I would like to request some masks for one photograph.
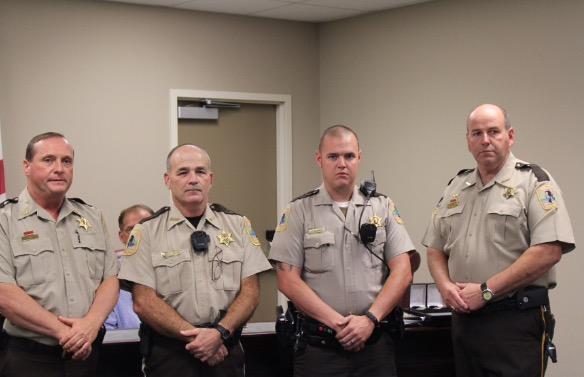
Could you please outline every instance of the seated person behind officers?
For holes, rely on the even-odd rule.
[[[323,182],[320,187],[292,201],[281,216],[268,258],[276,263],[278,287],[304,315],[303,336],[295,347],[294,376],[395,376],[394,345],[386,327],[379,324],[397,305],[412,279],[409,252],[415,253],[414,246],[405,228],[393,201],[384,195],[365,190],[361,191],[355,184],[361,157],[357,134],[347,126],[338,125],[325,129],[315,159],[322,172]]]
[[[457,375],[468,377],[497,376],[515,377],[544,376],[548,355],[555,360],[555,348],[551,342],[553,323],[549,305],[548,290],[556,285],[554,266],[563,255],[576,247],[568,213],[559,187],[552,177],[540,167],[517,159],[511,151],[516,139],[515,129],[511,127],[506,111],[498,105],[484,104],[473,110],[467,118],[466,135],[468,149],[476,161],[476,168],[462,170],[448,183],[433,213],[422,242],[426,247],[429,269],[446,304],[454,311],[452,319],[452,341]]]
[[[257,273],[271,269],[248,218],[236,214],[217,204],[208,204],[213,178],[210,157],[206,151],[191,143],[173,148],[167,156],[167,169],[163,179],[171,193],[172,204],[158,211],[149,219],[134,227],[122,259],[120,278],[132,286],[134,309],[142,321],[141,344],[146,376],[175,376],[184,374],[202,376],[244,376],[244,356],[239,340],[240,329],[251,316],[259,302],[259,280]]]
[[[140,321],[133,308],[131,293],[125,290],[121,290],[119,297],[118,302],[104,323],[107,330],[126,329],[137,329],[140,325]],[[123,245],[126,245],[133,227],[141,221],[153,215],[154,211],[148,206],[141,204],[136,204],[121,211],[118,220],[119,229],[118,236]],[[115,251],[120,259],[121,255],[125,249]]]
[[[115,257],[109,246],[109,238],[101,212],[78,199],[65,197],[73,181],[74,149],[61,133],[48,132],[33,137],[27,146],[23,166],[27,184],[19,197],[5,201],[0,207],[0,312],[6,316],[0,347],[0,376],[95,376],[98,351],[103,336],[102,325],[117,300],[119,290]]]

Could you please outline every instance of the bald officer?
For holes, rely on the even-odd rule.
[[[303,326],[303,337],[294,359],[294,376],[395,376],[394,347],[390,335],[381,329],[380,323],[396,306],[412,278],[408,252],[415,250],[393,201],[382,194],[367,195],[355,186],[361,155],[357,135],[350,127],[338,125],[324,130],[316,156],[316,161],[322,172],[323,184],[318,188],[292,201],[283,213],[271,247],[270,258],[277,266],[278,287],[299,309],[305,318]],[[362,225],[369,229],[370,240],[360,232]]]
[[[515,130],[510,126],[505,109],[486,103],[473,110],[467,120],[467,146],[477,163],[477,168],[463,170],[451,180],[434,212],[422,243],[429,248],[427,252],[429,267],[446,304],[454,310],[452,332],[457,376],[496,376],[517,377],[542,376],[547,362],[546,352],[553,356],[554,348],[550,340],[553,326],[547,290],[556,286],[554,267],[563,254],[573,250],[575,246],[570,221],[560,188],[550,175],[540,167],[517,159],[511,152],[515,139]]]
[[[167,171],[163,177],[172,197],[172,206],[161,209],[151,218],[134,227],[122,260],[120,277],[133,285],[134,309],[142,321],[141,342],[147,376],[173,376],[187,374],[193,376],[244,376],[244,357],[238,338],[242,327],[251,316],[259,301],[259,283],[257,274],[271,268],[260,247],[259,242],[247,218],[236,214],[217,204],[208,205],[208,197],[213,181],[210,159],[206,151],[194,145],[187,144],[173,148],[167,158]]]
[[[73,177],[74,151],[68,141],[59,133],[49,132],[33,137],[27,147],[23,165],[27,184],[18,198],[8,200],[1,205],[0,214],[0,310],[6,317],[0,355],[0,376],[95,376],[98,349],[103,322],[115,304],[118,297],[117,267],[101,212],[77,199],[66,198],[66,194],[71,185]]]

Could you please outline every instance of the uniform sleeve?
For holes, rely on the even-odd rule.
[[[575,244],[572,227],[567,209],[560,189],[552,177],[549,182],[538,182],[535,186],[530,198],[528,208],[528,225],[530,230],[531,246],[543,243],[558,241],[561,243],[563,253],[567,253],[575,248]]]
[[[101,218],[101,223],[104,235],[106,248],[105,262],[104,267],[104,274],[103,278],[104,280],[108,278],[113,276],[117,276],[119,269],[118,262],[117,264],[116,256],[111,246],[110,238],[108,230],[107,225],[104,219],[103,214],[100,214]]]
[[[241,237],[244,250],[244,260],[242,268],[242,279],[256,274],[271,269],[271,266],[264,254],[260,246],[260,243],[252,226],[250,221],[245,216],[243,219],[242,235]]]
[[[430,221],[427,226],[423,237],[421,242],[423,246],[443,251],[446,243],[446,241],[442,236],[440,229],[440,205],[442,202],[444,197],[446,197],[447,188],[443,193],[441,198],[433,209],[431,215]]]
[[[299,210],[301,206],[291,203],[283,212],[278,223],[270,251],[269,256],[270,261],[281,262],[298,267],[302,269],[304,265],[304,229],[303,218]]]
[[[10,242],[5,223],[6,218],[2,215],[0,218],[0,283],[9,283],[16,284],[14,267],[12,255]]]
[[[405,227],[399,211],[392,200],[388,198],[386,229],[387,240],[385,245],[384,254],[385,259],[389,260],[403,253],[415,250],[413,243]]]
[[[118,277],[122,280],[147,286],[156,290],[156,283],[153,265],[152,264],[150,235],[147,228],[142,224],[138,224],[133,228],[121,260],[121,269]]]

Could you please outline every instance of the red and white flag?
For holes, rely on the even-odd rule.
[[[0,203],[6,200],[6,190],[4,174],[4,166],[2,150],[2,145],[1,132],[0,135]]]

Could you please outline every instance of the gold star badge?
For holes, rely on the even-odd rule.
[[[87,219],[82,217],[82,218],[77,219],[79,227],[84,229],[86,231],[92,226]]]
[[[231,244],[230,243],[234,242],[234,239],[232,238],[232,234],[225,231],[222,231],[217,237],[219,241],[219,243],[224,245],[228,246]]]
[[[508,187],[503,194],[504,198],[509,199],[515,196],[516,192],[516,189],[511,187]]]
[[[382,218],[378,216],[375,215],[369,218],[369,222],[379,228],[380,227],[382,227]]]

